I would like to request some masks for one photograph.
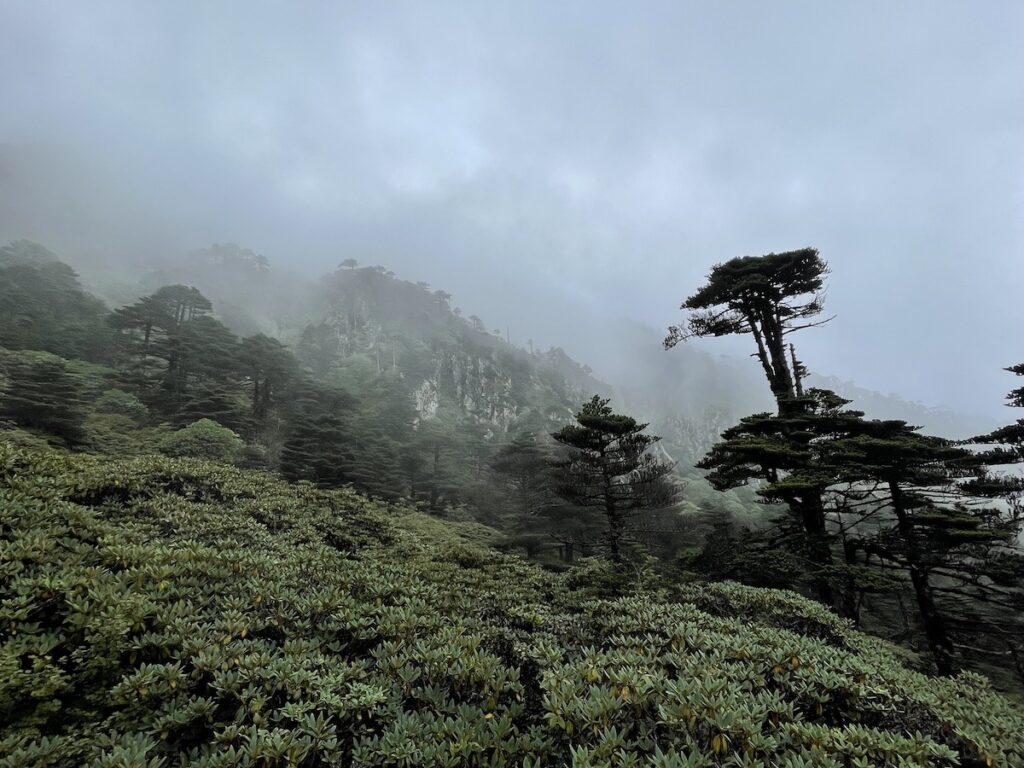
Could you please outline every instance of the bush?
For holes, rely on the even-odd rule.
[[[209,419],[200,419],[166,436],[160,443],[159,450],[164,455],[177,458],[197,458],[228,463],[234,462],[242,447],[242,442],[234,432]]]
[[[240,467],[250,469],[266,469],[272,465],[268,458],[268,452],[265,446],[257,444],[247,444],[241,450],[235,460],[235,464]]]
[[[136,421],[127,416],[114,413],[92,413],[87,418],[84,424],[88,448],[91,452],[120,457],[148,455],[157,453],[162,441],[172,432],[166,424],[155,427],[140,427]]]
[[[708,766],[1016,768],[1024,763],[1024,713],[976,674],[938,680],[909,668],[893,646],[860,633],[821,606],[788,592],[714,583],[628,593],[617,574],[590,560],[563,578],[481,546],[483,527],[449,523],[407,509],[371,502],[353,492],[286,484],[269,475],[206,462],[153,457],[120,462],[58,452],[37,453],[0,446],[0,768],[118,767],[391,768],[482,766],[603,768]],[[597,600],[571,586],[593,580],[624,596]]]
[[[131,393],[118,389],[108,389],[99,396],[95,403],[95,411],[102,413],[115,414],[129,418],[138,423],[143,422],[149,415],[147,407],[136,397]]]
[[[9,422],[0,422],[0,442],[12,447],[46,451],[51,446],[45,438],[22,429],[9,427]]]

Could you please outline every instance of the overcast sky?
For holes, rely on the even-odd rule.
[[[185,250],[230,240],[266,254],[273,263],[316,273],[350,256],[450,290],[458,305],[493,324],[593,359],[608,336],[603,318],[628,317],[661,329],[679,319],[678,304],[699,285],[711,264],[736,256],[814,245],[831,264],[829,310],[839,316],[829,327],[801,334],[800,351],[812,369],[932,404],[1011,416],[999,406],[1012,378],[999,369],[1024,359],[1024,2],[960,2],[473,3],[63,2],[0,0],[0,237],[32,237],[66,254]],[[702,345],[712,351],[746,352],[745,346],[713,341]]]

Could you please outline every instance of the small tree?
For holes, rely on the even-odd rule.
[[[553,439],[567,449],[567,455],[554,463],[562,474],[555,487],[556,494],[574,505],[592,510],[605,517],[605,536],[610,557],[616,564],[623,561],[622,549],[630,520],[641,515],[670,507],[678,500],[678,489],[669,476],[674,467],[673,463],[657,459],[649,449],[661,438],[643,433],[647,426],[628,416],[613,413],[608,400],[595,395],[576,415],[576,424],[567,425],[552,435]]]

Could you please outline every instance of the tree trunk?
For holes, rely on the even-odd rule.
[[[902,490],[897,482],[889,481],[889,487],[900,533],[906,545],[906,560],[926,639],[938,672],[941,676],[949,676],[953,674],[953,647],[944,620],[935,603],[929,580],[929,574],[920,552],[912,521],[908,515]]]
[[[798,501],[803,527],[807,535],[810,558],[813,563],[820,568],[828,568],[833,565],[833,558],[827,535],[825,515],[820,495],[810,494],[808,498]],[[826,577],[820,576],[815,579],[813,587],[819,600],[827,605],[832,606],[842,613],[833,588]]]
[[[614,517],[614,513],[609,514],[609,528],[608,533],[609,549],[611,558],[614,563],[621,564],[622,560],[620,549],[620,542],[621,532],[619,528],[619,521]]]
[[[838,608],[840,615],[849,618],[859,625],[859,604],[856,587],[852,576],[847,574],[845,588],[839,596],[839,604]],[[856,545],[847,538],[843,543],[844,562],[849,567],[856,565]]]

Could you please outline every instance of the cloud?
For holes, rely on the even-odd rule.
[[[64,250],[120,253],[191,248],[212,241],[235,240],[312,273],[350,255],[453,290],[457,303],[524,338],[562,345],[601,366],[601,356],[616,355],[615,324],[624,316],[662,328],[714,261],[814,244],[833,265],[829,308],[840,316],[829,328],[802,335],[801,352],[814,369],[930,402],[994,412],[1009,384],[998,368],[1021,359],[1024,182],[1024,55],[1018,41],[1024,10],[1018,3],[787,4],[423,3],[24,3],[0,1],[7,41],[0,51],[0,143],[0,237],[34,236]],[[735,344],[708,345],[709,349],[747,350]]]

